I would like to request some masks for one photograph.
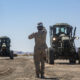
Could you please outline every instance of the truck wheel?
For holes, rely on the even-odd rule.
[[[50,64],[54,64],[54,54],[53,50],[49,49],[48,56],[48,63]]]
[[[76,60],[74,59],[70,59],[69,62],[71,64],[75,64],[76,62]]]
[[[10,53],[10,59],[14,59],[13,52],[12,50]]]
[[[46,54],[46,63],[48,63],[48,50],[50,49],[47,49]]]
[[[80,49],[79,47],[78,52],[79,63],[80,65]]]

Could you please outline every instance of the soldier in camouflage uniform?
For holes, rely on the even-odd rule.
[[[46,36],[47,32],[45,28],[44,28],[42,23],[38,23],[37,30],[38,28],[38,32],[34,33],[33,33],[29,36],[29,40],[30,39],[34,38],[35,40],[34,54],[34,60],[36,71],[36,77],[40,78],[39,77],[41,74],[41,78],[44,78],[44,69],[45,63],[43,62],[45,62],[44,58],[46,54],[45,48],[46,49],[47,48],[46,41]]]

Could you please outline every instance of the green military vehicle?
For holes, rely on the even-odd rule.
[[[10,51],[10,42],[11,42],[9,37],[5,36],[1,37],[0,38],[0,56],[9,57],[11,58],[9,59],[13,59],[14,58],[13,53],[13,51]]]
[[[49,48],[48,48],[46,56],[46,61],[50,64],[54,64],[54,60],[57,59],[68,59],[70,63],[71,64],[73,64],[77,62],[75,61],[80,59],[79,58],[78,52],[76,52],[75,42],[73,41],[78,37],[75,37],[76,27],[75,28],[73,31],[73,27],[70,25],[66,23],[58,23],[52,26],[50,26],[50,43],[51,47]]]

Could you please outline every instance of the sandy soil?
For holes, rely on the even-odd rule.
[[[35,70],[33,60],[32,58],[25,57],[21,57],[21,56],[16,58],[13,60],[8,59],[10,58],[6,58],[0,57],[0,80],[40,80],[42,79],[35,78]],[[68,61],[64,60],[65,61],[61,60],[56,60],[54,65],[52,65],[46,64],[45,73],[45,77],[47,77],[43,80],[80,80],[80,65],[78,64],[72,65],[68,64]]]

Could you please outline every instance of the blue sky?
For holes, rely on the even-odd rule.
[[[10,37],[12,42],[11,43],[11,49],[19,51],[28,51],[32,52],[33,50],[34,44],[34,40],[30,40],[28,39],[28,35],[38,30],[36,28],[38,22],[43,22],[45,27],[46,27],[48,33],[47,34],[47,45],[50,46],[49,39],[49,26],[54,24],[57,23],[63,22],[68,23],[74,27],[76,26],[77,27],[77,31],[76,35],[80,37],[80,0],[0,0],[0,36],[8,36]],[[79,47],[80,45],[80,40],[76,41],[76,46]]]

